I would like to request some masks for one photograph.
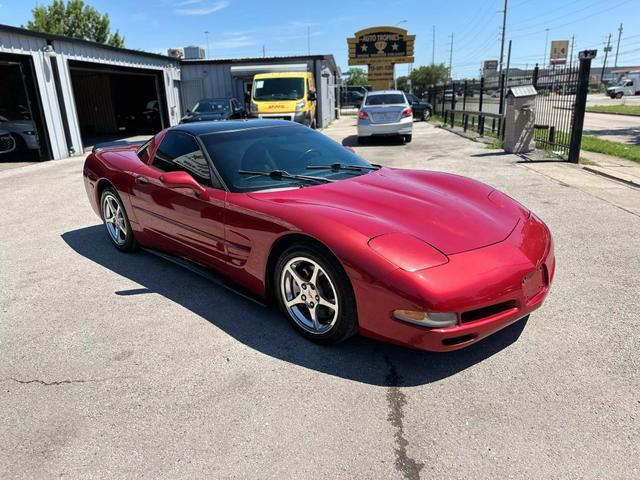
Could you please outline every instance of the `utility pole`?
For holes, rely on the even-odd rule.
[[[508,0],[504,0],[503,20],[502,25],[501,47],[500,54],[499,72],[502,73],[503,69],[504,53],[505,40],[506,30],[507,8]]]
[[[310,55],[310,26],[307,26],[307,35],[308,51],[308,55]]]
[[[266,51],[265,46],[263,43],[262,50],[263,57],[266,57]]]
[[[544,69],[547,64],[547,55],[548,37],[548,33],[550,29],[546,27],[545,32],[546,32],[545,37],[545,51],[543,59],[543,63],[542,64]]]
[[[433,25],[432,32],[432,60],[431,64],[434,65],[435,65],[435,51],[436,33],[436,29],[435,25]]]
[[[611,33],[609,33],[607,43],[604,49],[605,53],[605,55],[602,68],[600,80],[600,84],[602,84],[606,67],[607,62],[608,54],[612,49],[610,42],[611,42]]]
[[[206,43],[207,47],[206,56],[208,58],[210,58],[209,38],[209,31],[205,31],[204,33],[206,38]]]
[[[621,38],[623,31],[623,24],[621,23],[619,28],[618,31],[618,35],[616,51],[614,64],[614,68],[617,67],[619,50]]]
[[[451,80],[453,80],[452,75],[452,64],[453,46],[454,36],[453,31],[450,36],[451,40],[450,45],[450,49],[449,68],[449,76]]]
[[[572,35],[570,51],[569,64],[569,66],[572,66],[574,49],[575,35]]]

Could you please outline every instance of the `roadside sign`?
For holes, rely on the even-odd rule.
[[[551,44],[551,54],[550,61],[551,65],[562,65],[566,64],[567,60],[567,56],[569,48],[569,40],[554,40]]]

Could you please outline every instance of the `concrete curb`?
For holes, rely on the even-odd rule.
[[[582,169],[591,173],[599,175],[625,184],[634,188],[640,189],[640,184],[635,181],[631,179],[621,177],[608,172],[601,168],[591,166],[587,165],[583,165]]]
[[[616,112],[607,112],[595,111],[591,111],[587,109],[586,112],[587,113],[601,114],[612,115],[622,116],[631,117],[635,117],[640,118],[640,114],[628,114]]]

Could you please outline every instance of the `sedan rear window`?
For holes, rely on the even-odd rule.
[[[366,105],[392,105],[405,104],[406,102],[404,95],[400,94],[380,94],[376,95],[367,96]]]

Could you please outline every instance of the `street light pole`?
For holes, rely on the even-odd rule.
[[[206,37],[206,43],[207,47],[206,56],[208,58],[210,58],[210,54],[209,39],[209,31],[205,31],[204,33]]]
[[[436,34],[435,25],[433,25],[433,30],[432,49],[432,60],[431,64],[434,65],[435,63],[435,44]]]
[[[548,33],[550,29],[546,27],[545,32],[545,51],[542,64],[544,69],[545,67],[546,69],[547,61],[547,55],[548,37]]]
[[[450,49],[449,68],[449,77],[452,81],[453,80],[452,75],[452,63],[453,47],[454,37],[454,33],[452,32],[450,36],[451,38]]]

